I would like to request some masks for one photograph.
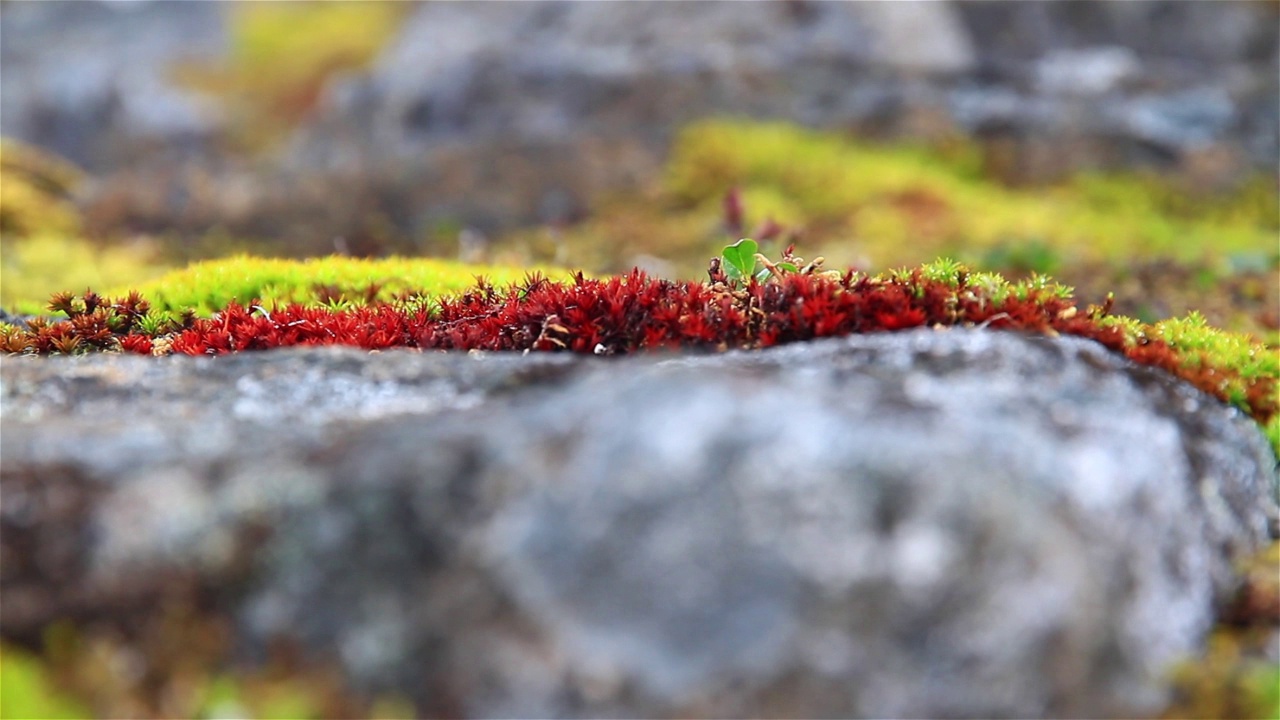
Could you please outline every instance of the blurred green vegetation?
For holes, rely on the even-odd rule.
[[[24,144],[3,138],[0,142],[0,306],[9,309],[20,307],[35,312],[49,295],[62,290],[135,283],[154,277],[167,269],[158,246],[144,239],[113,245],[91,243],[84,237],[80,215],[74,203],[74,195],[84,181],[84,174],[69,163]]]
[[[44,663],[39,658],[21,650],[0,644],[0,718],[33,720],[38,719],[53,720],[87,718],[91,715],[78,703],[68,698],[66,693],[53,686]]]
[[[46,234],[29,237],[4,237],[0,252],[0,307],[30,314],[45,313],[44,306],[51,294],[65,290],[140,284],[166,271],[170,267],[160,259],[160,252],[153,242],[139,241],[124,245],[102,246],[78,237],[58,234]]]
[[[1267,548],[1241,563],[1237,569],[1245,580],[1230,612],[1233,623],[1220,625],[1208,639],[1206,653],[1202,658],[1186,661],[1173,669],[1174,701],[1162,718],[1258,718],[1264,720],[1280,720],[1280,665],[1268,658],[1267,645],[1273,641],[1276,623],[1280,616],[1280,541],[1273,541]]]
[[[1258,659],[1261,654],[1259,647],[1265,640],[1265,633],[1220,628],[1208,639],[1208,649],[1204,658],[1180,665],[1173,673],[1177,700],[1161,717],[1194,719],[1211,718],[1245,718],[1261,720],[1280,720],[1280,666]]]
[[[0,645],[0,720],[73,720],[102,716],[122,717],[152,715],[198,718],[240,717],[264,720],[303,720],[327,717],[324,694],[316,691],[312,677],[286,678],[237,674],[181,674],[171,680],[166,701],[168,712],[155,712],[147,699],[138,695],[142,687],[130,688],[127,680],[102,664],[110,661],[101,645],[69,662],[55,662],[9,645]]]
[[[217,96],[230,109],[236,142],[246,150],[262,150],[279,141],[316,106],[327,80],[337,73],[365,68],[394,34],[403,18],[414,8],[414,3],[379,0],[321,2],[314,0],[295,2],[274,1],[233,3],[228,6],[231,47],[227,61],[223,66],[187,65],[176,69],[177,79],[186,86]]]
[[[1143,175],[1079,175],[1057,186],[1033,190],[1012,189],[984,179],[977,147],[958,140],[949,152],[909,147],[884,148],[787,124],[710,121],[689,126],[679,137],[668,170],[665,188],[680,208],[716,203],[728,188],[739,184],[748,192],[769,193],[801,216],[799,223],[846,239],[877,266],[920,262],[939,255],[959,254],[965,260],[982,259],[982,253],[1004,247],[1038,246],[1042,255],[1051,250],[1069,260],[1122,260],[1138,256],[1166,256],[1188,261],[1209,255],[1275,252],[1280,216],[1274,185],[1258,177],[1230,196],[1209,199],[1181,191],[1159,178]]]
[[[716,223],[724,194],[738,187],[748,214],[744,226],[749,230],[769,219],[800,232],[806,252],[823,254],[835,265],[855,264],[870,269],[920,263],[945,255],[997,270],[1016,265],[1039,272],[1085,262],[1121,263],[1139,257],[1165,257],[1188,263],[1229,257],[1254,266],[1276,262],[1280,211],[1274,179],[1257,175],[1226,194],[1202,193],[1153,174],[1082,174],[1051,187],[1014,190],[986,177],[978,144],[960,139],[935,148],[873,145],[833,132],[808,130],[792,124],[710,119],[687,126],[677,137],[662,185],[646,197],[614,201],[565,237],[573,257],[583,256],[611,271],[621,270],[633,255],[649,254],[674,260],[683,276],[695,276],[722,238],[723,228]]]
[[[78,168],[50,154],[28,145],[8,139],[0,138],[0,182],[3,190],[0,194],[0,236],[26,236],[41,233],[56,233],[72,235],[80,233],[80,217],[71,198],[76,189],[84,182],[85,176]]]

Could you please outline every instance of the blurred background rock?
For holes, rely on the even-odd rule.
[[[1168,256],[1221,271],[1271,269],[1275,258],[1280,56],[1276,2],[968,2],[388,3],[6,2],[0,5],[0,134],[83,168],[89,178],[71,194],[88,254],[124,247],[159,266],[241,250],[283,256],[425,254],[520,262],[559,262],[607,273],[639,265],[663,274],[695,277],[725,236],[717,208],[724,194],[740,186],[753,227],[771,217],[834,262],[876,267],[922,261],[944,251],[980,264],[1097,277],[1075,269],[1098,255],[1082,245],[1120,246],[1119,256]],[[819,197],[833,178],[821,160],[842,151],[843,174],[892,178]],[[975,236],[967,222],[986,211],[963,194],[981,192],[1013,219]],[[1083,207],[1108,206],[1096,224],[1126,231],[1066,233]],[[748,121],[775,120],[831,134],[781,136]],[[5,227],[8,265],[40,254]],[[29,198],[13,170],[6,170],[6,213]],[[1184,309],[1171,300],[1137,313],[1156,317]],[[1222,248],[1202,238],[1226,225]],[[755,160],[764,147],[774,158],[767,172]],[[1026,193],[1052,201],[1017,207]],[[707,118],[734,118],[729,122],[688,127]]]
[[[672,223],[672,213],[754,181],[765,196],[776,179],[709,171],[708,184],[691,192],[670,183],[673,142],[688,124],[709,117],[780,120],[881,147],[920,149],[973,184],[1045,189],[1104,172],[1139,178],[1110,193],[1121,209],[1157,197],[1164,215],[1224,214],[1274,235],[1278,118],[1278,7],[1275,2],[840,3],[796,1],[752,3],[359,3],[3,2],[0,133],[81,166],[92,178],[74,196],[85,236],[109,245],[149,239],[172,263],[241,249],[296,257],[339,251],[360,255],[465,253],[525,262],[558,260],[605,272],[636,265],[691,277],[722,237],[714,214]],[[857,214],[883,187],[841,197],[838,222],[776,197],[755,197],[761,215],[790,212],[789,228],[809,231],[804,244],[845,261],[877,266],[922,260],[941,248],[877,249],[873,236],[912,236],[934,210],[958,204],[937,192],[905,187],[893,211]],[[749,167],[759,142],[742,136],[730,151]],[[1051,241],[1002,231],[1009,246]],[[790,173],[811,173],[799,156]]]

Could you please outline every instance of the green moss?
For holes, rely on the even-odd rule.
[[[505,285],[521,281],[529,272],[540,272],[552,278],[568,278],[568,272],[545,268],[521,268],[468,265],[444,260],[413,258],[357,259],[333,256],[302,261],[240,256],[221,260],[198,262],[147,283],[123,286],[107,293],[113,297],[136,289],[151,302],[154,311],[177,312],[189,308],[208,315],[234,301],[245,303],[257,299],[267,303],[288,303],[319,304],[337,299],[335,293],[345,302],[390,301],[400,294],[452,294],[474,286],[478,277],[483,277],[496,285]],[[364,297],[371,286],[374,291],[371,298]]]
[[[1157,323],[1151,328],[1150,334],[1169,343],[1174,349],[1191,357],[1201,356],[1206,363],[1214,366],[1232,368],[1244,381],[1265,378],[1280,378],[1280,352],[1276,348],[1263,346],[1247,336],[1222,331],[1210,326],[1200,313],[1193,312],[1185,317],[1165,320]],[[1228,395],[1232,402],[1238,405],[1244,405],[1248,397],[1242,387],[1234,386],[1228,389]]]

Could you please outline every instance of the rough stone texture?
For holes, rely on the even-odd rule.
[[[235,619],[238,645],[248,658],[281,634],[338,657],[356,688],[409,692],[423,714],[485,716],[1134,716],[1160,708],[1162,668],[1198,646],[1233,579],[1229,563],[1264,543],[1276,515],[1275,457],[1252,421],[1158,372],[1134,367],[1090,342],[954,329],[847,338],[746,354],[621,358],[296,350],[215,358],[4,359],[0,371],[3,453],[0,457],[0,630],[9,638],[29,637],[58,616],[101,620],[148,610],[175,577],[219,587],[212,609]]]

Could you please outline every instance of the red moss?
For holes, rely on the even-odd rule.
[[[152,354],[154,346],[152,339],[145,335],[133,334],[135,335],[128,335],[120,339],[120,344],[123,351],[137,354],[148,355]]]
[[[1120,328],[1101,322],[1105,309],[1079,313],[1071,300],[1034,290],[997,301],[981,288],[967,285],[963,274],[956,285],[928,279],[919,273],[896,279],[787,273],[769,282],[735,288],[723,282],[699,283],[654,279],[637,270],[625,276],[557,283],[532,275],[523,285],[502,291],[483,283],[462,296],[440,300],[432,307],[382,303],[343,309],[293,305],[267,308],[233,304],[206,320],[189,316],[155,334],[167,338],[172,352],[212,355],[299,345],[350,345],[372,350],[400,347],[447,350],[552,351],[621,355],[643,350],[680,348],[713,351],[734,348],[760,348],[823,337],[937,326],[973,326],[1050,335],[1067,334],[1092,339],[1138,363],[1158,367],[1226,401],[1228,385],[1241,379],[1232,371],[1179,353],[1163,341],[1142,337],[1131,341]],[[27,329],[2,337],[6,350],[44,353],[120,348],[128,352],[152,353],[154,339],[138,328],[147,306],[136,294],[112,304],[89,292],[84,297],[56,296],[53,304],[71,318],[55,324],[33,321]],[[1277,412],[1276,380],[1268,378],[1246,382],[1248,410],[1264,423]]]

